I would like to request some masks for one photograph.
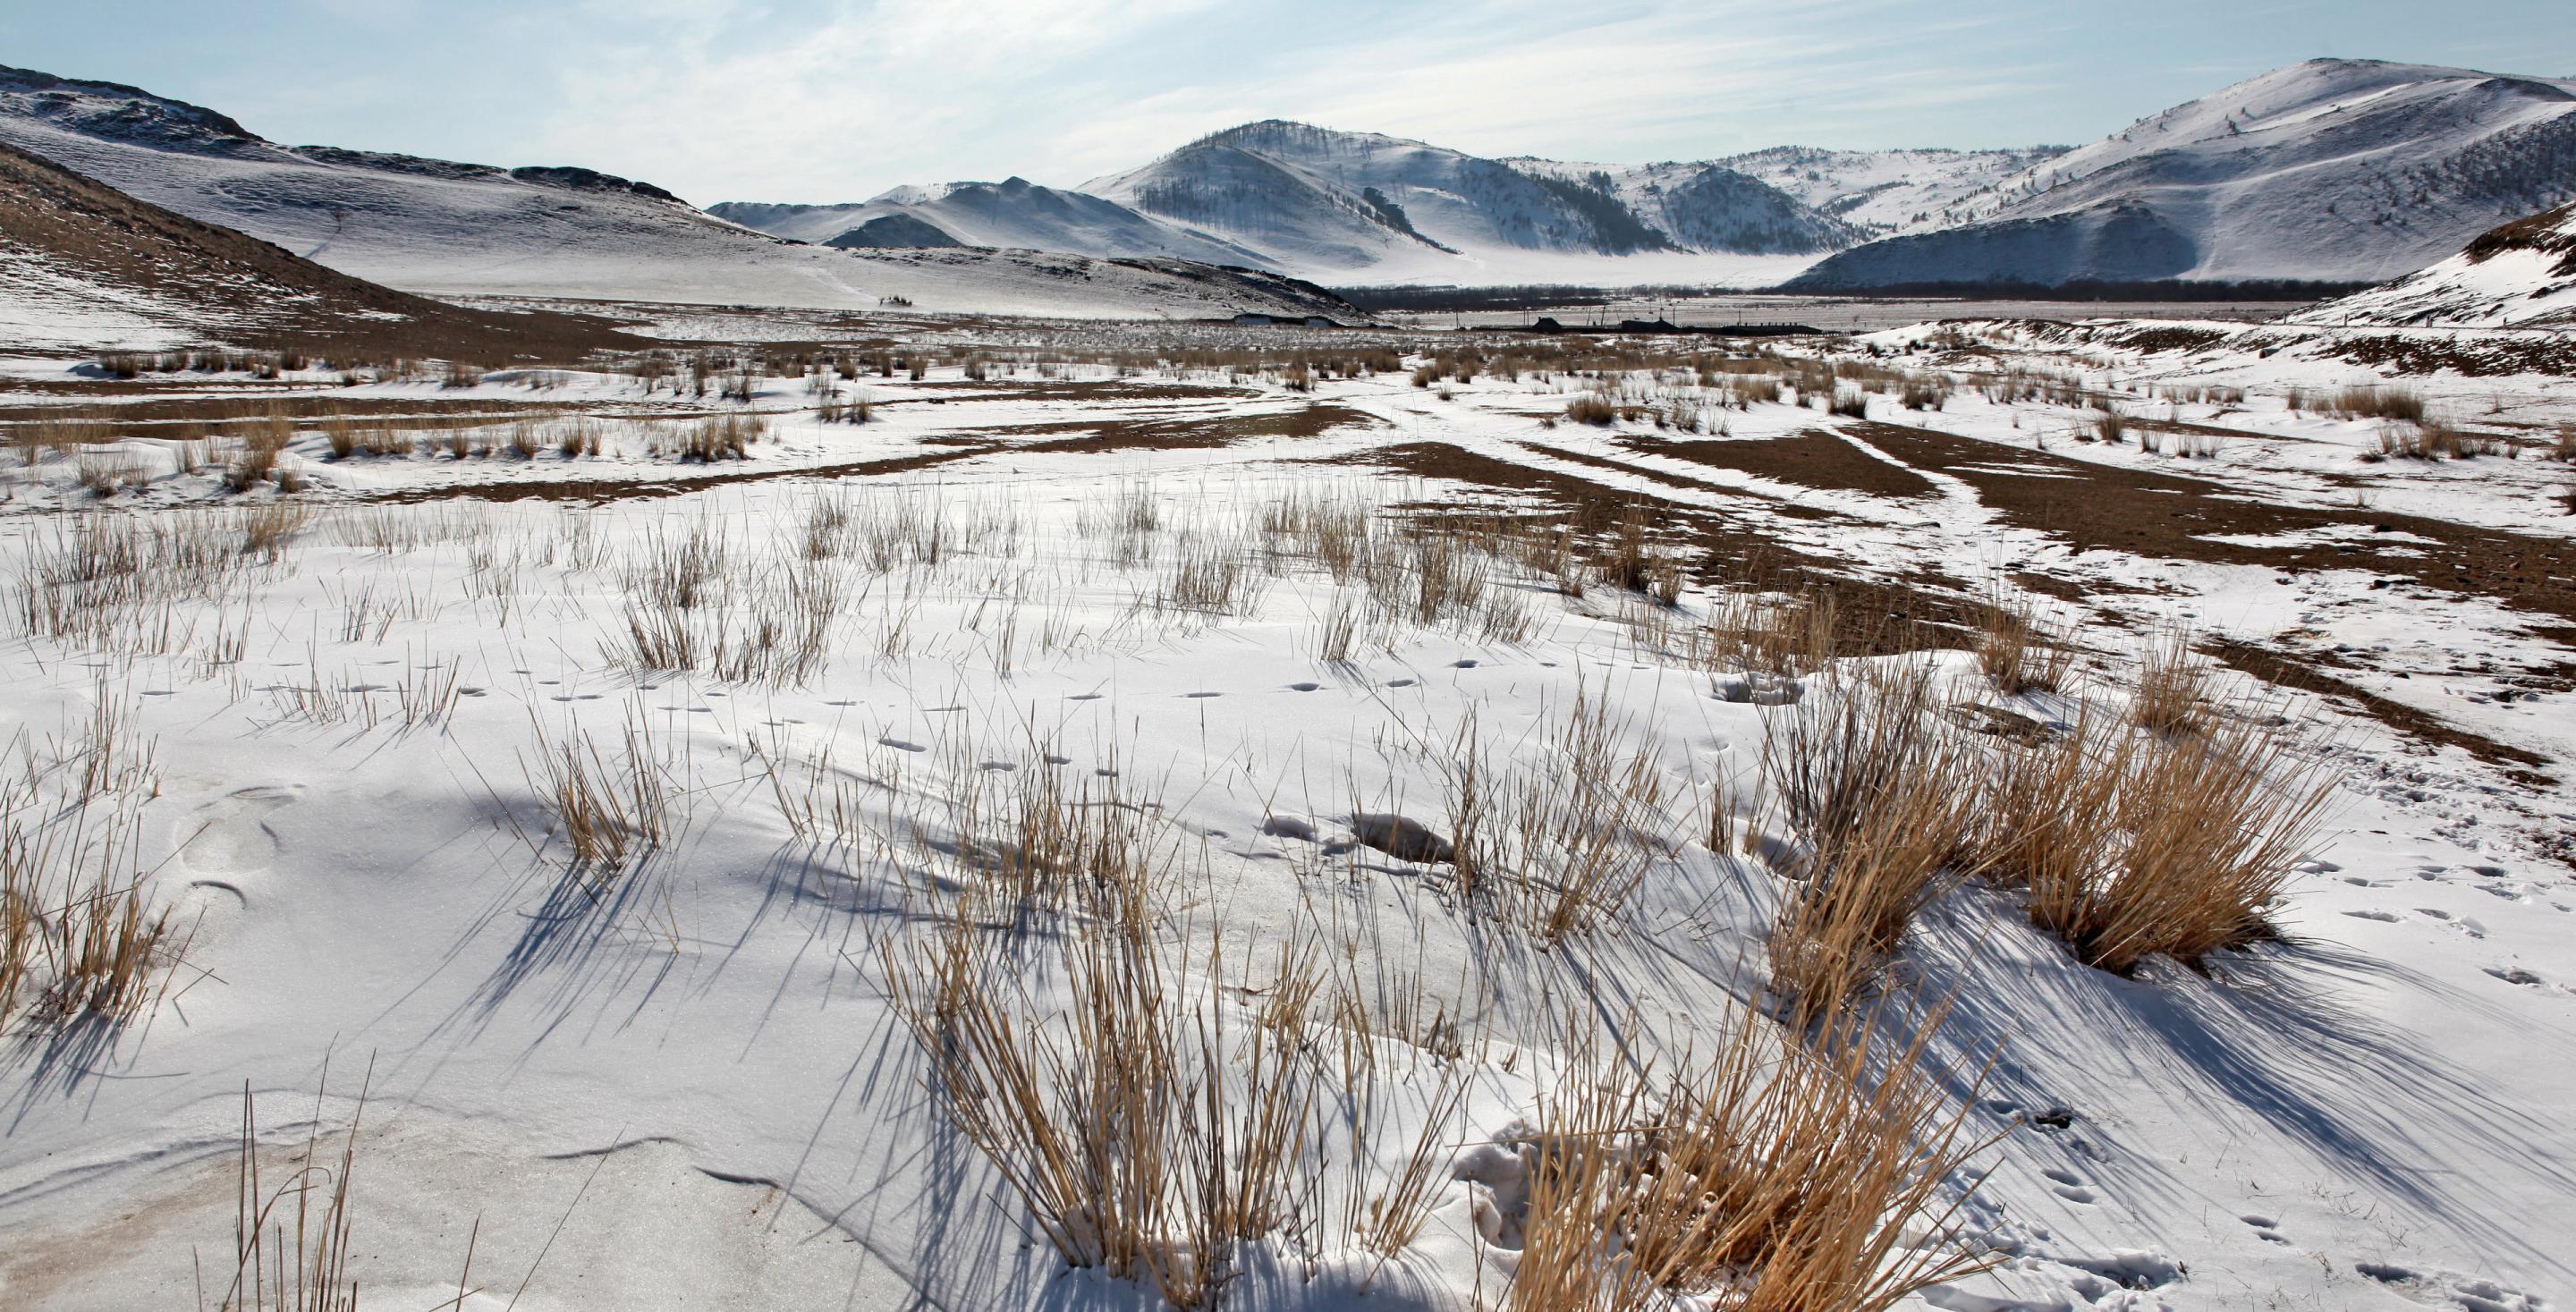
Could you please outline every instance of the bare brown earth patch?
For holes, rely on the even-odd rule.
[[[1916,500],[1937,498],[1940,490],[1931,481],[1903,466],[1870,456],[1833,433],[1813,429],[1794,436],[1770,439],[1661,440],[1650,437],[1624,440],[1621,444],[1642,454],[1666,456],[1820,490],[1852,492],[1887,498]]]
[[[1449,480],[1529,496],[1546,504],[1551,515],[1589,538],[1610,533],[1626,515],[1643,511],[1663,537],[1685,541],[1700,554],[1692,572],[1703,582],[1813,595],[1833,602],[1839,639],[1846,653],[1875,654],[1966,645],[1973,630],[1975,600],[1963,581],[1922,569],[1896,580],[1862,576],[1841,562],[1802,552],[1719,512],[1644,493],[1616,490],[1558,471],[1524,466],[1440,442],[1417,442],[1327,459],[1333,463],[1370,465],[1411,477]]]
[[[1768,513],[1805,520],[1828,520],[1849,518],[1824,509],[1787,501],[1774,496],[1749,489],[1712,483],[1603,457],[1542,444],[1524,442],[1519,445],[1533,453],[1606,471],[1626,474],[1665,486],[1763,502]]]
[[[1292,411],[1263,415],[1156,421],[1067,421],[931,435],[921,440],[930,450],[911,455],[802,466],[716,468],[702,466],[663,478],[536,479],[404,489],[361,499],[402,504],[451,499],[594,501],[661,498],[728,484],[786,478],[871,477],[904,473],[997,453],[1049,454],[1221,447],[1246,438],[1268,436],[1311,437],[1344,425],[1372,426],[1380,422],[1364,412],[1336,405],[1314,404]],[[1013,440],[1055,433],[1069,434],[1037,441]]]
[[[2365,570],[2408,578],[2429,588],[2489,598],[2514,609],[2564,620],[2576,619],[2576,545],[2401,514],[2278,505],[2246,499],[2223,485],[2196,478],[2106,468],[2031,450],[1897,426],[1862,423],[1853,432],[1909,464],[1960,478],[2009,523],[2059,538],[2077,550],[2107,550],[2152,557],[2272,568],[2284,571]],[[2413,535],[2431,542],[2407,542],[2407,554],[2375,550],[2360,541],[2257,546],[2214,540],[2217,535],[2266,537],[2334,528]]]
[[[2229,639],[2202,643],[2205,650],[2233,668],[2278,686],[2348,703],[2394,730],[2430,744],[2459,747],[2481,761],[2500,767],[2507,777],[2532,786],[2546,786],[2554,782],[2540,768],[2551,764],[2550,758],[2482,736],[2414,707],[2389,699],[2322,672],[2317,662],[2272,648]]]
[[[691,467],[705,472],[675,473],[669,477],[574,479],[534,478],[519,481],[445,485],[399,490],[354,498],[372,503],[413,504],[444,500],[507,502],[527,500],[598,502],[653,499],[684,494],[724,485],[784,478],[824,479],[904,473],[1011,449],[1000,442],[948,447],[912,455],[814,466],[737,468]]]

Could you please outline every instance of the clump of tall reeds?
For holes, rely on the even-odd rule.
[[[1543,1099],[1535,1126],[1511,1143],[1524,1198],[1519,1259],[1503,1305],[1510,1312],[1608,1312],[1681,1305],[1750,1312],[1880,1312],[1927,1288],[1991,1267],[2001,1259],[1960,1231],[1959,1214],[1975,1186],[1953,1180],[1991,1142],[1965,1129],[1966,1103],[1945,1098],[1923,1054],[1928,1025],[1909,1041],[1875,1042],[1875,1020],[1849,1021],[1835,1044],[1786,1042],[1750,1015],[1738,1017],[1715,1055],[1657,1076],[1631,1062],[1607,1060],[1581,1020],[1559,1086]]]
[[[2073,666],[2075,652],[2063,639],[2050,634],[2029,599],[2008,599],[2000,595],[1990,598],[1980,610],[1980,631],[1976,648],[1979,666],[1999,692],[2010,697],[2032,691],[2057,691],[2063,686]]]
[[[1807,1029],[1868,996],[1926,903],[1965,874],[1975,802],[1973,748],[1941,709],[1930,664],[1906,663],[1815,682],[1799,702],[1765,720],[1762,774],[1805,851],[1790,869],[1768,943],[1773,988],[1787,1017]]]
[[[2027,888],[2031,920],[2063,938],[2082,961],[2124,974],[2155,954],[2196,966],[2215,951],[2244,946],[2274,934],[2268,916],[2322,828],[2336,779],[2322,761],[2300,754],[2293,740],[2253,721],[2232,721],[2176,736],[2133,731],[2109,717],[2085,716],[2069,731],[2039,743],[2010,748],[1989,789],[1986,864],[1995,878]]]

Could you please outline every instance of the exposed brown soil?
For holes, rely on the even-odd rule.
[[[1616,460],[1537,443],[1520,443],[1523,448],[1548,457],[1613,472],[1623,473],[1665,486],[1707,492],[1720,495],[1764,502],[1769,513],[1802,520],[1826,520],[1848,518],[1831,511],[1788,501],[1749,489],[1721,485],[1639,466]]]
[[[2421,710],[2371,692],[2322,672],[2313,661],[2275,649],[2231,640],[2204,642],[2203,649],[2231,667],[2278,686],[2347,702],[2389,727],[2427,743],[2458,747],[2482,761],[2500,767],[2507,777],[2532,786],[2547,786],[2553,781],[2541,768],[2551,764],[2550,758],[2479,735]]]
[[[1296,410],[1253,415],[1225,415],[1202,418],[1147,420],[1066,421],[1043,426],[1051,430],[1080,430],[1085,436],[1063,438],[1014,448],[1034,452],[1103,452],[1116,450],[1214,448],[1249,439],[1266,437],[1311,438],[1340,427],[1379,427],[1385,422],[1368,413],[1336,404],[1313,403]],[[1024,433],[1032,429],[1005,430]]]
[[[529,479],[524,481],[446,485],[398,490],[357,498],[372,503],[413,504],[445,500],[508,502],[527,500],[597,502],[653,499],[690,493],[718,486],[785,478],[832,478],[905,473],[1009,449],[999,442],[947,448],[911,455],[815,466],[722,468],[712,465],[683,467],[699,472],[677,473],[668,478]]]
[[[136,425],[141,435],[151,435],[150,426],[176,424],[222,425],[227,423],[260,421],[274,414],[302,421],[343,416],[354,418],[421,417],[445,420],[483,416],[496,422],[562,412],[572,408],[561,402],[483,398],[389,397],[346,396],[328,390],[229,397],[156,398],[107,406],[0,406],[0,425],[68,419],[103,420],[119,426]],[[647,417],[667,419],[693,417],[697,412],[687,414],[656,410]],[[596,414],[603,406],[585,401],[578,409]]]
[[[2151,472],[2109,469],[2049,454],[1928,431],[1881,424],[1861,424],[1851,431],[1907,463],[1960,478],[2011,524],[2057,536],[2074,548],[2295,571],[2362,569],[2406,577],[2430,588],[2487,597],[2519,611],[2576,621],[2576,545],[2400,514],[2275,505],[2243,499],[2219,483]],[[2412,535],[2432,541],[2405,543],[2410,554],[2383,552],[2352,542],[2263,547],[2213,541],[2209,535],[2277,535],[2337,526]]]
[[[1771,439],[1699,440],[1662,440],[1650,437],[1624,439],[1621,444],[1639,453],[1667,456],[1821,490],[1854,492],[1895,499],[1935,499],[1940,493],[1935,484],[1907,468],[1870,456],[1829,431],[1812,430],[1790,437]]]
[[[1192,383],[1150,384],[1116,380],[1086,382],[1065,380],[953,379],[902,383],[906,388],[932,392],[992,393],[997,399],[1044,401],[1239,400],[1257,393],[1257,389]],[[915,398],[895,398],[878,404],[905,404]]]
[[[430,357],[491,363],[578,359],[590,351],[638,342],[614,333],[606,319],[543,312],[508,314],[449,305],[359,280],[233,230],[188,219],[23,151],[0,144],[0,251],[32,256],[52,268],[106,287],[141,291],[189,316],[182,328],[240,348],[310,352],[336,359]]]
[[[2334,341],[2334,353],[2344,359],[2367,365],[2384,366],[2399,374],[2428,374],[2448,370],[2470,377],[2503,376],[2524,373],[2576,375],[2576,340],[2563,335],[2466,335],[2437,337],[2392,333],[2344,337]]]
[[[1596,537],[1610,532],[1624,516],[1642,509],[1662,536],[1681,538],[1702,553],[1694,571],[1698,578],[1769,590],[1810,592],[1833,600],[1842,644],[1847,651],[1872,654],[1964,645],[1973,622],[1971,590],[1962,581],[1923,571],[1901,582],[1858,576],[1842,563],[1800,552],[1771,535],[1736,524],[1722,513],[1646,494],[1620,491],[1558,472],[1519,465],[1436,441],[1379,448],[1331,461],[1375,466],[1408,476],[1443,479],[1541,498],[1579,533]]]
[[[1253,416],[1225,416],[1201,420],[1084,422],[1067,421],[930,436],[921,441],[934,449],[913,455],[807,466],[726,468],[703,466],[665,478],[608,478],[511,481],[405,489],[367,497],[371,501],[404,504],[453,499],[595,501],[658,498],[729,484],[785,478],[870,477],[903,473],[996,453],[1049,454],[1214,447],[1257,436],[1313,436],[1347,424],[1372,425],[1380,422],[1364,412],[1337,405],[1314,404],[1295,411]],[[1079,434],[1030,442],[1009,440],[1050,433]]]

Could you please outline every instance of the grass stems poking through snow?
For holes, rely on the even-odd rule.
[[[1690,636],[1685,658],[1694,666],[1719,674],[1764,674],[1793,678],[1825,668],[1839,652],[1839,613],[1832,595],[1820,592],[1792,595],[1768,593],[1726,592],[1712,601],[1705,624]]]
[[[1930,664],[1910,663],[1819,680],[1798,703],[1767,718],[1762,751],[1763,774],[1806,852],[1789,877],[1767,944],[1773,987],[1788,1018],[1805,1031],[1867,997],[1923,906],[1960,875],[1973,815],[1973,751],[1939,705]]]
[[[92,1017],[115,1025],[150,1008],[172,951],[167,912],[149,908],[146,876],[137,859],[143,831],[139,808],[159,792],[151,740],[138,736],[101,674],[95,695],[97,709],[79,736],[38,746],[21,733],[6,752],[24,766],[0,783],[0,1033],[22,1014],[37,1027],[59,1027]]]
[[[1360,811],[1362,842],[1408,861],[1450,864],[1459,902],[1551,945],[1598,931],[1617,920],[1655,863],[1678,848],[1678,826],[1671,815],[1674,789],[1650,740],[1612,716],[1609,705],[1579,688],[1574,703],[1563,716],[1544,718],[1526,741],[1498,745],[1480,731],[1472,714],[1463,719],[1453,737],[1431,751],[1446,775],[1447,837],[1411,829],[1402,817]]]
[[[1061,1013],[1039,1016],[1018,959],[990,950],[1000,939],[959,915],[932,936],[890,948],[892,996],[929,1065],[939,1102],[1025,1203],[1038,1229],[1068,1264],[1151,1283],[1170,1304],[1189,1309],[1212,1305],[1227,1279],[1236,1246],[1274,1234],[1306,1231],[1326,1073],[1305,1044],[1303,1012],[1259,1023],[1213,988],[1223,964],[1211,958],[1207,988],[1167,969],[1158,946],[1140,927],[1079,918],[1054,939],[1070,1001]],[[1311,996],[1313,990],[1285,976],[1313,969],[1291,946],[1278,956],[1281,996]]]
[[[323,1093],[317,1093],[313,1125],[285,1180],[271,1187],[263,1176],[257,1142],[255,1097],[245,1084],[236,1179],[235,1270],[216,1303],[219,1312],[358,1312],[358,1283],[348,1272],[354,1216],[351,1202],[356,1140],[367,1099],[363,1086],[346,1131],[336,1167],[323,1165],[318,1155]]]
[[[782,685],[803,683],[820,674],[829,658],[838,622],[851,602],[839,565],[829,558],[839,550],[835,539],[816,540],[817,524],[831,521],[827,512],[818,520],[810,514],[780,557],[754,563],[736,551],[722,528],[704,519],[678,531],[657,524],[620,576],[625,599],[623,630],[608,645],[611,659],[639,671],[708,671],[727,681]]]
[[[1880,1312],[1919,1291],[1993,1266],[1998,1260],[1959,1234],[1959,1213],[1974,1187],[1951,1182],[1991,1142],[1966,1132],[1967,1099],[1951,1102],[1923,1058],[1928,1022],[1911,1042],[1877,1041],[1872,1020],[1847,1021],[1840,1041],[1822,1045],[1787,1044],[1754,1016],[1739,1015],[1715,1056],[1656,1078],[1629,1061],[1606,1057],[1589,1019],[1572,1019],[1565,1070],[1527,1135],[1467,1169],[1517,1178],[1525,1190],[1518,1263],[1502,1306],[1509,1312],[1625,1312],[1684,1304],[1738,1312]],[[1487,1222],[1506,1236],[1512,1221],[1496,1208]]]
[[[996,911],[1016,915],[1032,909],[1072,910],[1143,933],[1164,886],[1175,876],[1179,854],[1150,801],[1128,796],[1111,776],[1069,783],[1063,770],[1032,768],[1005,772],[961,769],[945,802],[950,854],[973,885],[985,890]],[[1031,742],[1029,755],[1040,760],[1053,754],[1052,743]]]
[[[554,816],[554,830],[569,847],[573,861],[567,872],[595,894],[605,890],[629,865],[663,846],[674,834],[672,812],[677,793],[666,773],[662,753],[646,720],[629,721],[614,766],[587,733],[571,725],[561,740],[552,740],[531,712],[537,739],[536,763],[522,762],[531,787],[543,798]]]
[[[2210,678],[2210,665],[2194,651],[2188,631],[2174,630],[2151,636],[2140,650],[2140,668],[2130,703],[2130,719],[2138,727],[2162,734],[2185,734],[2199,729],[2208,715],[2203,696]]]
[[[2009,697],[2032,691],[2055,692],[2063,686],[2073,666],[2074,652],[2062,639],[2050,635],[2029,599],[2011,600],[1999,594],[1989,599],[1980,611],[1981,629],[1976,649],[1979,665],[1998,692]]]
[[[2393,386],[2360,386],[2341,389],[2327,404],[2326,408],[2336,415],[2349,418],[2380,418],[2422,425],[2428,412],[2421,395],[2409,389]]]

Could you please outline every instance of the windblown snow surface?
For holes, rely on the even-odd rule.
[[[1691,367],[1610,377],[1499,365],[1422,387],[1405,370],[1469,338],[879,321],[862,331],[944,360],[923,378],[762,376],[747,404],[595,371],[493,373],[474,386],[196,378],[155,397],[83,392],[58,362],[16,361],[7,421],[204,393],[249,410],[299,399],[422,430],[425,453],[337,458],[312,418],[279,458],[305,490],[224,495],[184,414],[111,410],[101,443],[9,464],[0,564],[12,590],[1,713],[12,838],[50,835],[172,916],[152,1002],[126,1024],[17,1015],[0,1060],[0,1305],[58,1310],[215,1305],[233,1275],[244,1090],[256,1095],[263,1197],[338,1166],[355,1119],[347,1269],[370,1308],[1146,1309],[1152,1285],[1066,1265],[1006,1180],[949,1120],[891,991],[955,907],[984,907],[997,984],[1034,1021],[1071,1005],[1059,942],[1097,940],[1043,894],[990,900],[1033,788],[1171,858],[1136,923],[1230,1043],[1260,1034],[1301,951],[1351,991],[1279,1038],[1327,1069],[1369,1053],[1368,1135],[1298,1144],[1318,1182],[1291,1223],[1222,1253],[1227,1308],[1509,1307],[1547,1100],[1569,1074],[1679,1063],[1745,1025],[1776,1034],[1764,946],[1801,855],[1761,768],[1766,738],[1870,669],[1921,661],[1966,721],[2041,736],[2123,710],[2152,636],[2174,625],[2308,670],[2307,692],[2213,681],[2210,715],[2274,728],[2340,782],[2275,914],[2282,938],[2121,977],[2083,965],[1989,881],[1945,888],[1900,945],[1890,986],[1947,1005],[1925,1058],[1978,1150],[1933,1185],[1943,1216],[1901,1222],[1891,1256],[1979,1254],[1995,1264],[1905,1301],[1955,1312],[2289,1308],[2541,1312],[2576,1300],[2567,1219],[2576,1209],[2576,952],[2564,469],[2542,460],[2380,460],[2387,422],[2290,408],[2288,396],[2383,380],[2340,336],[2228,325],[1951,325],[1784,346],[1785,356],[1958,376],[1938,409],[1872,391],[1850,419],[1790,390],[1733,407]],[[1683,654],[1765,582],[1743,552],[1840,581],[1852,608],[2026,602],[2082,650],[2065,690],[2004,693],[1956,649],[1759,674]],[[1570,773],[1568,724],[1599,723],[1636,798],[1557,836],[1635,865],[1633,895],[1577,932],[1550,939],[1473,894],[1411,823],[1450,840],[1470,758],[1495,806]],[[1424,510],[1557,513],[1597,497],[1602,542],[1636,506],[1652,549],[1689,566],[1671,607],[1597,578],[1577,596],[1518,552],[1486,562],[1473,593],[1415,587],[1445,556],[1403,545],[1388,593],[1288,545],[1343,510],[1396,544]],[[2576,412],[2565,371],[2413,377],[2434,414],[2529,445]],[[655,834],[614,866],[574,859],[565,772],[602,780]],[[100,542],[208,543],[203,587],[94,591]],[[1423,1226],[1385,1258],[1354,1247],[1350,1209],[1427,1153]],[[767,422],[740,462],[675,464],[676,441],[709,411]],[[1596,380],[1665,418],[1574,424],[1563,411]],[[1287,359],[1401,351],[1395,371],[1295,378]],[[2086,396],[2110,396],[2155,443],[2094,444]],[[681,668],[632,654],[665,621],[702,644]],[[1536,855],[1487,875],[1536,893],[1563,867]],[[836,318],[774,313],[770,336],[828,341]],[[1969,379],[2010,374],[2067,392],[1986,396]],[[78,480],[106,464],[143,486],[99,501]],[[823,625],[808,664],[775,663],[804,623]],[[1730,1307],[1723,1284],[1642,1306]],[[1263,370],[1138,362],[1272,356]],[[559,453],[587,422],[597,454]]]
[[[2460,254],[2394,282],[2301,312],[2295,320],[2323,324],[2420,325],[2565,329],[2576,326],[2576,206],[2563,206],[2498,227],[2469,244]]]

